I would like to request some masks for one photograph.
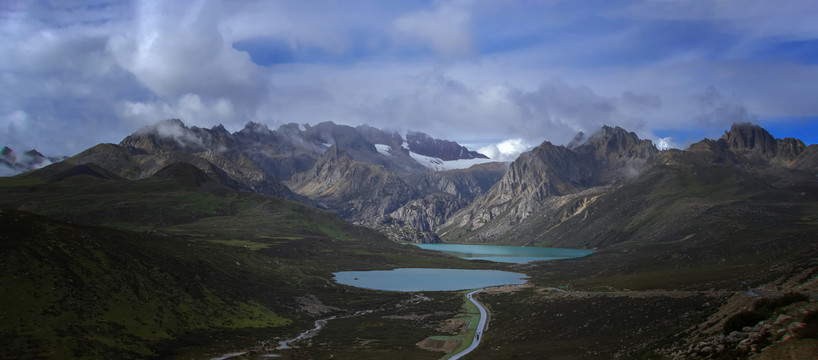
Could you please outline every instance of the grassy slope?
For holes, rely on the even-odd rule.
[[[262,337],[284,336],[309,326],[315,316],[299,311],[294,298],[313,294],[326,304],[348,310],[376,308],[407,297],[403,294],[380,294],[337,286],[331,280],[331,271],[393,268],[399,266],[477,267],[481,266],[390,242],[377,233],[343,222],[336,215],[295,203],[253,194],[217,190],[201,191],[180,178],[135,181],[79,175],[56,181],[46,177],[18,177],[0,180],[0,208],[5,208],[0,217],[3,226],[0,283],[4,290],[0,303],[2,314],[3,357],[47,356],[51,358],[168,356],[188,347],[230,348],[243,342],[255,342]],[[73,223],[68,223],[10,209],[22,209]]]
[[[638,358],[671,343],[688,327],[696,325],[725,301],[723,294],[768,283],[818,257],[818,245],[814,242],[818,229],[818,193],[815,185],[786,186],[787,173],[749,175],[729,165],[715,165],[692,161],[678,165],[660,166],[594,199],[596,195],[580,196],[557,208],[530,217],[508,232],[506,238],[533,245],[544,246],[596,248],[597,252],[587,258],[537,263],[519,266],[537,285],[583,291],[602,291],[599,295],[565,296],[528,291],[515,294],[480,295],[492,309],[492,328],[504,331],[489,331],[475,358],[510,358],[589,359]],[[613,290],[648,290],[647,295],[608,295]],[[703,291],[678,297],[673,290]],[[475,236],[458,232],[452,236]],[[660,290],[672,290],[665,296]],[[588,199],[587,206],[577,206]]]
[[[129,266],[125,268],[93,266],[83,273],[95,279],[115,279],[110,283],[143,284],[142,290],[160,301],[147,301],[141,308],[116,305],[117,299],[81,297],[82,291],[74,291],[59,302],[80,304],[65,311],[69,315],[102,302],[117,309],[117,326],[99,328],[101,333],[115,334],[106,350],[90,330],[51,334],[42,330],[24,332],[14,321],[3,339],[17,355],[26,347],[41,350],[57,342],[66,343],[60,355],[97,349],[139,357],[149,352],[170,355],[185,346],[206,347],[222,338],[237,345],[310,328],[313,317],[295,309],[295,297],[313,293],[326,304],[349,310],[383,308],[390,310],[359,317],[332,321],[312,342],[314,346],[292,351],[288,357],[382,358],[386,353],[405,358],[429,358],[437,355],[417,349],[413,344],[434,333],[436,324],[458,312],[461,301],[446,298],[459,295],[435,294],[431,300],[399,308],[411,295],[340,288],[330,281],[332,271],[403,266],[482,267],[480,263],[457,261],[384,241],[379,235],[343,222],[331,214],[297,204],[251,194],[194,189],[180,179],[130,181],[77,177],[55,182],[42,178],[15,178],[0,180],[0,207],[20,208],[76,223],[106,225],[102,227],[65,224],[46,219],[36,220],[68,227],[74,232],[88,232],[90,237],[77,239],[78,248],[103,249]],[[753,190],[755,185],[736,182],[731,175],[680,168],[678,172],[658,173],[618,189],[612,196],[587,208],[587,218],[603,224],[612,214],[624,218],[598,236],[583,239],[608,244],[609,248],[586,258],[518,266],[540,285],[598,290],[621,289],[738,289],[745,279],[754,285],[769,281],[792,263],[815,256],[815,247],[807,235],[816,233],[818,210],[813,200],[795,201],[779,192],[767,197]],[[484,298],[495,314],[491,330],[476,356],[551,355],[608,358],[620,349],[645,343],[660,346],[677,324],[692,324],[705,310],[694,300],[607,298],[603,300],[551,299],[535,292],[515,295],[488,295]],[[234,319],[240,304],[293,322],[279,327],[233,329],[216,321],[196,328],[208,318]],[[94,251],[75,260],[63,253],[53,254],[46,263],[63,262],[68,266],[47,272],[36,291],[34,285],[18,290],[23,299],[35,299],[60,277],[84,263],[95,263]],[[32,261],[7,262],[5,258],[36,259],[39,240],[19,243],[29,253],[11,256],[4,246],[2,264],[13,264],[19,274],[37,274]],[[37,324],[60,320],[74,325],[75,321],[45,310],[59,301],[53,299],[32,305],[24,321]],[[199,303],[193,311],[161,310],[186,295]],[[163,319],[186,319],[178,328],[145,320],[143,314],[161,313]],[[587,311],[559,318],[554,310],[578,307]],[[140,295],[110,286],[126,300]],[[650,338],[620,334],[651,330]],[[0,279],[14,286],[26,283],[3,275]],[[3,310],[6,302],[22,308],[20,301],[2,297]],[[48,238],[44,229],[28,238]],[[667,238],[654,236],[661,230],[674,235]],[[113,238],[126,239],[121,243],[102,244]],[[186,283],[207,288],[209,292],[197,291]],[[109,321],[92,312],[88,319]],[[739,190],[747,196],[728,200]],[[411,320],[415,314],[430,315],[420,320]],[[131,260],[131,253],[148,252]],[[406,318],[386,317],[393,314],[410,316]],[[786,227],[773,226],[785,219]],[[578,235],[587,229],[574,227]],[[138,231],[114,230],[111,226]],[[71,282],[68,288],[83,289]],[[587,347],[574,351],[580,342]]]
[[[554,208],[546,209],[524,220],[506,234],[506,238],[529,245],[596,249],[596,253],[588,258],[569,262],[552,262],[530,267],[528,273],[535,276],[534,280],[544,285],[572,285],[579,288],[601,289],[606,287],[635,289],[736,287],[744,281],[759,284],[774,279],[795,264],[802,263],[818,253],[812,234],[818,233],[818,193],[814,184],[811,191],[775,187],[762,176],[744,173],[730,165],[704,165],[692,160],[683,165],[660,166],[602,194],[581,195]]]
[[[613,296],[606,294],[567,294],[545,293],[535,290],[526,290],[513,294],[480,294],[480,300],[489,306],[492,313],[490,329],[486,334],[479,348],[470,358],[483,359],[638,359],[652,350],[673,341],[676,334],[696,324],[722,301],[719,296]]]
[[[280,316],[273,310],[275,303],[245,294],[236,294],[242,287],[224,285],[242,280],[235,275],[240,271],[226,268],[239,266],[231,260],[251,261],[249,254],[212,247],[191,246],[191,241],[103,228],[68,224],[17,211],[3,210],[0,216],[4,231],[2,238],[2,263],[5,270],[0,280],[4,291],[2,297],[4,343],[11,344],[4,357],[13,357],[29,351],[54,358],[69,358],[73,356],[108,357],[140,357],[156,354],[149,344],[155,341],[172,339],[182,333],[204,329],[265,328],[289,325],[291,320]],[[255,276],[276,279],[269,271]]]

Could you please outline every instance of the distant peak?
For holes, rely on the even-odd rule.
[[[633,143],[641,141],[637,134],[628,131],[618,126],[612,127],[605,125],[585,140],[585,142],[591,141],[596,142],[626,142]]]
[[[407,139],[410,137],[422,139],[432,139],[432,137],[425,133],[417,131],[410,131],[408,132],[407,133]]]
[[[271,131],[267,125],[256,122],[251,121],[247,123],[243,129],[244,130],[262,133],[267,133]]]
[[[157,125],[176,126],[186,128],[186,126],[182,120],[173,118],[175,119],[168,119],[160,121]]]
[[[729,132],[725,132],[721,139],[727,142],[729,146],[738,149],[755,149],[765,153],[775,151],[776,145],[776,139],[766,130],[760,126],[748,123],[736,123],[731,126]]]
[[[607,125],[603,125],[600,130],[594,135],[600,135],[600,134],[604,135],[609,134],[635,134],[624,129],[618,126],[616,126],[612,127]]]
[[[587,137],[583,131],[579,131],[574,137],[567,145],[566,147],[570,149],[573,149],[583,144],[587,141]]]
[[[164,137],[173,137],[172,135],[188,129],[186,125],[180,119],[169,119],[160,121],[155,124],[145,126],[133,133],[137,136],[144,135],[158,135]]]
[[[33,150],[26,151],[24,154],[31,157],[41,158],[45,158],[45,156],[41,153],[35,149],[31,149]]]

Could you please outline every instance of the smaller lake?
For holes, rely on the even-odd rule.
[[[413,243],[412,245],[425,249],[440,251],[461,258],[471,260],[486,260],[495,262],[516,263],[525,263],[533,261],[538,261],[577,258],[586,256],[594,252],[589,250],[557,248],[527,247],[513,246],[470,245],[458,244],[417,244]]]
[[[362,271],[343,271],[334,273],[335,281],[341,284],[370,289],[393,291],[448,291],[484,288],[490,286],[524,284],[528,278],[526,274],[494,270],[437,269],[421,268],[400,268],[392,270]]]

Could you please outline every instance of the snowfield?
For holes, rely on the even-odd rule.
[[[383,155],[388,156],[394,156],[390,153],[391,147],[390,145],[382,144],[374,144],[378,152]]]
[[[458,169],[465,169],[477,164],[491,162],[496,160],[479,158],[471,159],[464,159],[448,161],[445,161],[438,158],[425,156],[410,151],[410,156],[417,162],[426,167],[436,171],[442,171]]]

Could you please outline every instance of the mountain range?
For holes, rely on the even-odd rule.
[[[66,164],[94,164],[123,178],[138,179],[149,177],[168,165],[179,162],[189,163],[231,189],[261,193],[330,209],[349,221],[384,231],[395,239],[425,242],[441,241],[433,232],[446,218],[488,189],[505,171],[504,164],[492,163],[483,155],[450,141],[435,139],[423,133],[409,132],[405,138],[396,132],[387,132],[367,126],[352,127],[325,122],[314,126],[286,124],[273,131],[263,124],[249,123],[240,131],[231,134],[221,125],[208,129],[187,126],[179,120],[167,120],[138,130],[117,144],[100,144],[66,160]],[[473,168],[459,169],[476,163]]]
[[[138,130],[117,144],[100,144],[70,158],[19,175],[0,179],[0,260],[7,271],[0,273],[1,301],[5,321],[0,323],[0,357],[18,357],[29,352],[51,358],[90,357],[140,358],[172,355],[184,348],[213,346],[212,337],[229,336],[228,343],[256,343],[262,330],[268,338],[302,332],[322,317],[375,309],[396,311],[337,322],[355,334],[372,326],[372,334],[394,331],[387,342],[376,341],[297,354],[323,356],[339,352],[349,358],[383,358],[383,351],[404,353],[408,359],[431,357],[414,346],[461,304],[439,294],[396,294],[353,289],[332,283],[332,271],[405,267],[448,267],[508,269],[527,273],[533,289],[489,295],[493,320],[505,328],[491,333],[482,355],[502,358],[528,351],[548,356],[541,334],[547,334],[555,299],[547,293],[556,286],[591,292],[566,295],[589,306],[615,304],[623,320],[621,331],[578,328],[569,331],[589,332],[585,340],[609,339],[606,350],[589,358],[633,357],[665,344],[672,333],[685,340],[690,331],[666,327],[676,323],[697,327],[700,316],[724,313],[719,320],[706,320],[711,328],[739,310],[724,295],[750,287],[797,282],[789,288],[808,288],[815,284],[818,223],[818,147],[792,138],[776,139],[760,126],[736,123],[718,139],[705,139],[682,150],[663,150],[623,128],[606,126],[591,135],[579,134],[564,147],[544,142],[509,163],[494,162],[455,143],[416,133],[403,134],[363,126],[286,124],[275,130],[253,122],[233,134],[220,125],[209,129],[189,127],[179,120],[167,120]],[[594,255],[579,259],[508,265],[458,259],[400,244],[407,241],[518,245],[593,249]],[[632,301],[629,296],[599,294],[631,290],[670,291],[659,300]],[[663,318],[663,334],[643,334],[658,319],[641,315],[645,308]],[[599,310],[583,321],[608,321],[617,317]],[[613,335],[622,332],[652,336],[649,344],[636,337]],[[569,328],[573,317],[569,305],[563,313]],[[565,348],[568,359],[587,353]],[[677,304],[685,306],[685,313],[675,314]],[[717,300],[721,310],[706,308]]]
[[[6,146],[0,150],[0,176],[9,176],[40,168],[56,162],[64,160],[67,157],[47,157],[34,149],[19,154],[10,148]]]
[[[266,194],[332,210],[346,220],[384,232],[394,240],[416,242],[472,242],[596,248],[618,237],[605,228],[624,227],[640,213],[620,208],[626,204],[635,209],[650,209],[657,206],[657,194],[698,186],[725,190],[732,197],[751,197],[758,193],[797,194],[816,186],[816,145],[807,147],[799,139],[775,139],[763,128],[749,124],[736,124],[719,139],[699,141],[685,150],[659,151],[651,142],[619,127],[604,127],[590,136],[580,133],[565,147],[546,142],[524,153],[511,164],[492,162],[483,155],[449,141],[434,139],[422,133],[399,134],[365,126],[353,127],[326,122],[314,126],[286,124],[273,131],[261,124],[250,123],[238,132],[230,133],[221,125],[208,129],[185,126],[180,120],[167,120],[139,130],[116,145],[102,143],[65,161],[71,164],[95,164],[123,178],[138,179],[153,175],[164,167],[177,162],[188,162],[229,188]],[[684,213],[693,221],[704,209],[698,208]],[[581,225],[582,231],[575,231],[581,220],[598,222]],[[797,200],[811,201],[811,191]],[[626,202],[608,200],[626,196]],[[638,196],[623,195],[629,192],[639,192]]]
[[[703,140],[684,150],[657,151],[653,144],[619,128],[605,127],[582,143],[557,146],[546,142],[519,157],[495,186],[441,226],[440,236],[449,241],[498,243],[509,242],[543,246],[600,247],[611,241],[633,241],[634,235],[628,231],[617,232],[612,229],[638,229],[647,233],[645,239],[677,236],[680,228],[654,228],[672,225],[656,220],[662,209],[673,212],[668,221],[694,227],[702,224],[701,217],[719,207],[722,214],[734,214],[735,222],[752,222],[750,217],[767,215],[739,210],[764,203],[772,207],[815,203],[818,186],[818,165],[815,161],[818,145],[806,146],[798,139],[774,139],[765,129],[749,124],[735,124],[719,140]]]

